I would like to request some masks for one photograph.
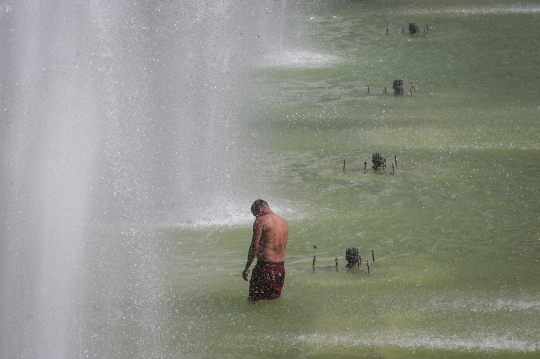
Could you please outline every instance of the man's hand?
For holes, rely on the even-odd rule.
[[[246,281],[248,281],[248,279],[249,269],[245,269],[242,274],[243,279]]]

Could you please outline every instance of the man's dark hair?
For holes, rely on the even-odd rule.
[[[258,208],[263,205],[267,205],[269,204],[265,201],[261,199],[257,199],[252,205],[251,208],[251,212],[254,214],[258,212]]]

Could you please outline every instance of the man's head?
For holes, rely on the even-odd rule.
[[[255,200],[251,207],[251,213],[256,217],[262,215],[262,211],[263,207],[268,206],[268,203],[265,201],[261,199]]]

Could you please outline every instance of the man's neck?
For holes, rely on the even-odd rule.
[[[261,217],[268,214],[273,214],[273,211],[268,208],[266,209],[261,209],[260,215],[256,217]]]

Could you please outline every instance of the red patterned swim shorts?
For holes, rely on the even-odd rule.
[[[285,277],[285,271],[284,262],[275,263],[271,262],[258,261],[253,270],[250,281],[249,290],[249,300],[255,302],[265,299],[270,300],[278,299],[280,297]]]

